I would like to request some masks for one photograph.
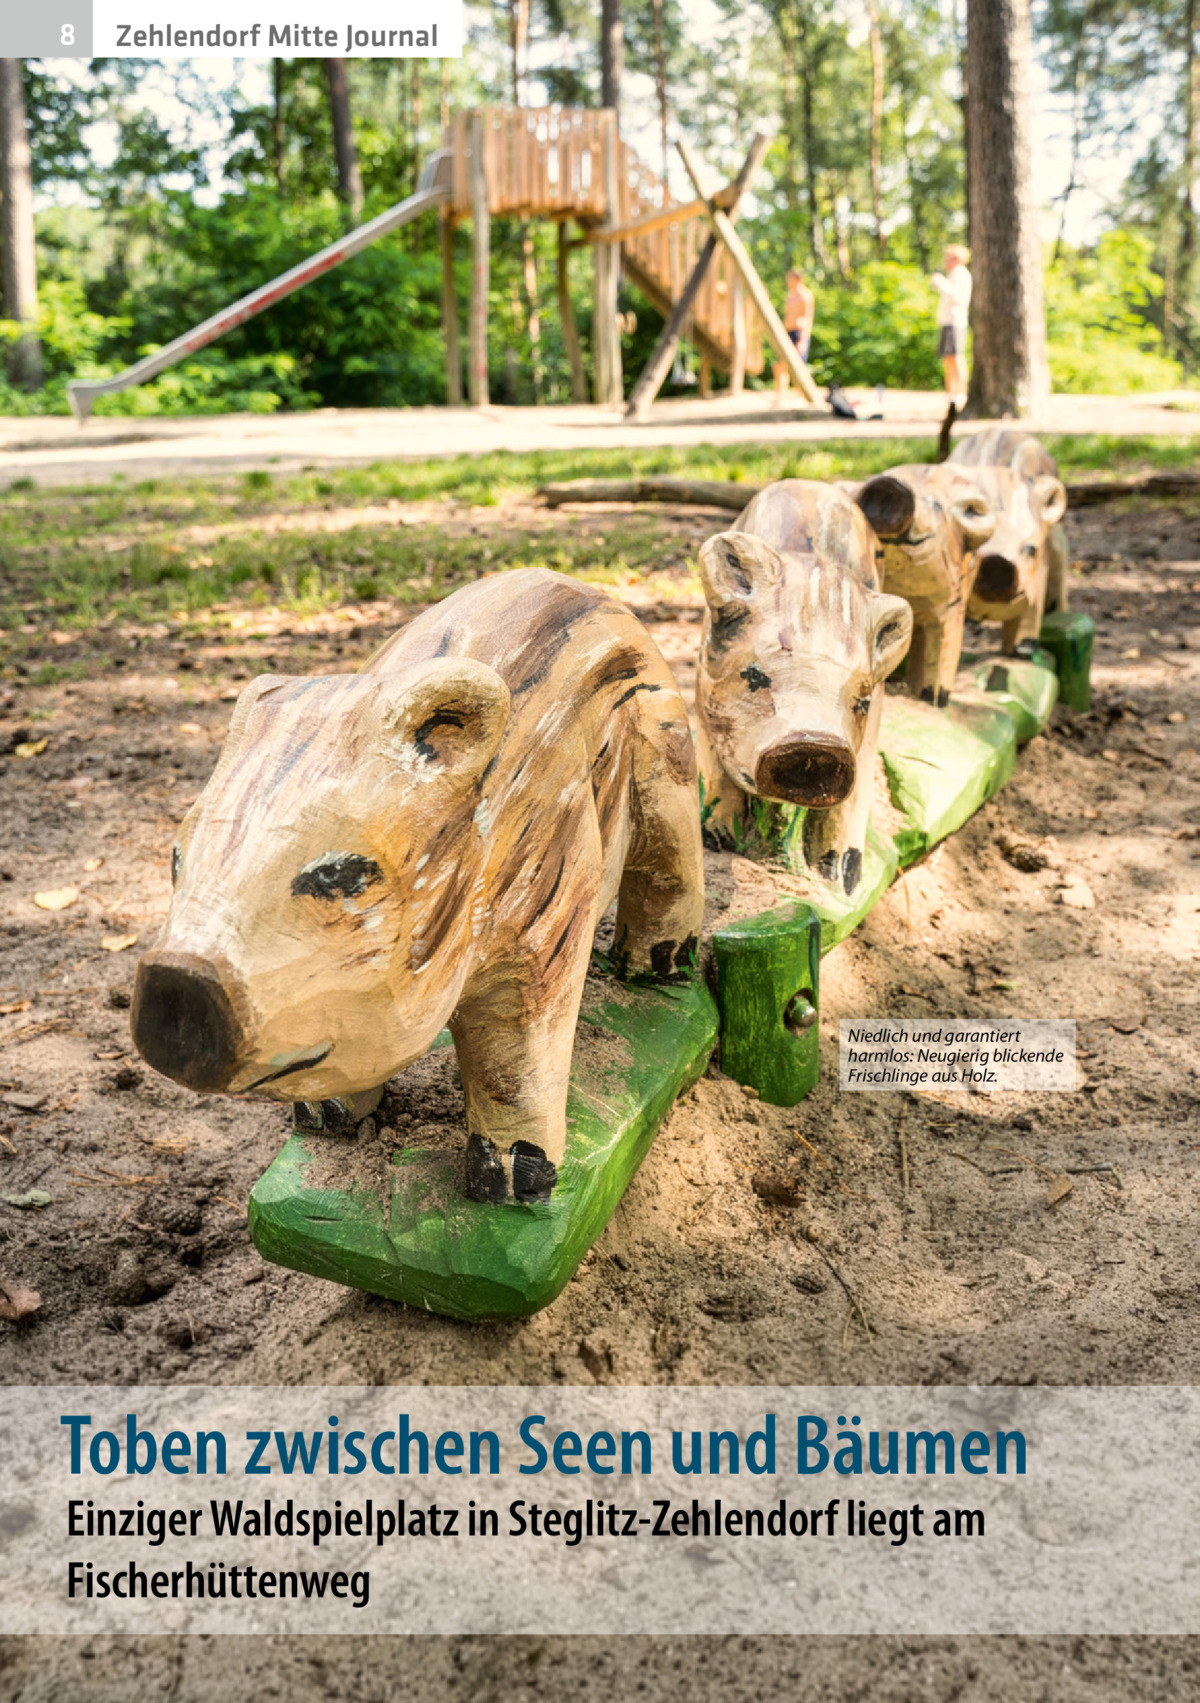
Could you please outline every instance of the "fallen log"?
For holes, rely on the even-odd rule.
[[[671,503],[722,508],[739,511],[762,489],[761,485],[734,481],[707,481],[665,476],[630,480],[584,479],[548,484],[539,487],[537,494],[552,508],[571,503]]]
[[[1200,474],[1178,472],[1141,475],[1129,480],[1100,480],[1066,485],[1069,507],[1079,508],[1097,505],[1130,495],[1166,496],[1200,494]]]
[[[668,476],[628,480],[584,479],[542,485],[536,493],[552,508],[570,504],[613,503],[668,503],[742,510],[764,485],[739,481],[699,480]],[[1168,496],[1200,494],[1200,474],[1178,473],[1144,475],[1128,480],[1100,480],[1066,485],[1069,508],[1085,508],[1132,495]]]

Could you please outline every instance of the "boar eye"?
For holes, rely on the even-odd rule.
[[[1021,547],[1021,551],[1022,555],[1028,558],[1034,558],[1038,552],[1035,545],[1027,543]]]
[[[376,862],[359,854],[338,852],[328,852],[305,866],[293,880],[291,890],[294,896],[310,896],[324,900],[352,897],[362,893],[370,885],[382,880],[383,872]]]
[[[771,677],[755,663],[750,663],[741,673],[741,677],[746,681],[749,691],[753,693],[761,689],[769,689],[772,684]]]
[[[860,716],[866,716],[870,710],[871,704],[871,699],[869,695],[855,700],[853,706],[854,713]]]
[[[172,886],[177,886],[180,877],[182,864],[182,855],[180,846],[177,844],[173,847],[171,864]]]

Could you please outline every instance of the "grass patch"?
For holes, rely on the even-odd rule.
[[[494,505],[508,494],[528,495],[542,482],[590,476],[624,477],[675,474],[758,483],[782,477],[861,478],[901,462],[933,459],[933,438],[888,438],[809,443],[540,452],[402,462],[284,475],[263,471],[205,480],[168,478],[72,488],[35,486],[24,478],[9,485],[0,504],[0,651],[37,651],[38,636],[20,629],[48,624],[83,638],[102,623],[159,621],[168,612],[200,618],[215,605],[278,606],[302,612],[380,596],[419,603],[435,599],[486,572],[537,565],[591,579],[613,580],[686,561],[688,549],[670,522],[652,508],[605,517],[604,536],[566,520],[538,531],[509,524],[482,528],[462,510]],[[1101,472],[1114,477],[1194,466],[1200,451],[1200,437],[1134,438],[1095,434],[1045,439],[1067,479]],[[339,531],[305,530],[304,516],[387,503],[451,502],[456,508],[448,524],[377,524],[372,517]],[[197,543],[190,535],[195,527],[228,527],[228,532]],[[67,659],[43,665],[59,679],[77,677]],[[254,524],[268,515],[288,517],[292,525],[267,530]]]

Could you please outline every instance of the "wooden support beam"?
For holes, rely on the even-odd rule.
[[[461,356],[458,309],[454,269],[454,221],[452,211],[443,208],[440,216],[441,292],[446,371],[446,398],[448,406],[459,406],[463,401]]]
[[[808,368],[788,336],[750,257],[733,227],[727,214],[706,198],[706,214],[714,234],[725,246],[744,283],[746,289],[763,320],[769,339],[797,385],[815,406],[823,407],[824,403]],[[703,196],[698,166],[691,149],[683,138],[678,138],[677,149],[698,195]]]
[[[623,400],[620,336],[617,325],[617,303],[621,258],[619,246],[600,244],[594,250],[595,288],[593,322],[594,399],[599,404],[617,405]],[[605,227],[614,228],[619,220],[619,186],[616,111],[607,114],[603,136],[606,209]]]
[[[470,129],[470,182],[473,223],[473,256],[470,309],[468,395],[473,407],[487,407],[489,400],[488,346],[488,305],[490,274],[490,211],[484,155],[484,119],[477,113],[472,119]]]
[[[653,355],[637,381],[626,409],[626,418],[640,420],[645,418],[669,372],[683,331],[717,248],[717,236],[710,233],[678,300],[669,316]],[[755,136],[743,166],[729,189],[729,217],[736,218],[740,200],[758,173],[771,139],[762,133]],[[703,202],[702,209],[707,217],[709,203]]]
[[[733,361],[731,365],[729,391],[732,396],[740,396],[744,390],[747,355],[747,338],[744,285],[739,275],[733,280],[732,316]]]
[[[571,246],[567,233],[566,224],[564,220],[557,226],[557,297],[561,331],[570,369],[572,401],[581,404],[588,400],[587,384],[581,345],[569,285],[569,261]]]

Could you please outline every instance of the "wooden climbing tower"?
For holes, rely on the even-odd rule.
[[[450,401],[461,400],[460,358],[452,276],[452,230],[457,221],[472,220],[475,230],[468,368],[470,402],[487,402],[487,351],[488,221],[492,215],[551,220],[559,226],[558,302],[577,400],[581,400],[582,366],[567,283],[567,256],[571,248],[587,244],[595,256],[595,307],[593,335],[596,402],[621,403],[623,390],[616,296],[620,267],[667,318],[679,306],[710,236],[710,210],[702,197],[683,205],[673,202],[666,186],[620,138],[614,110],[486,107],[456,114],[447,128],[441,177],[449,192],[443,211],[444,301],[447,315],[447,375]],[[713,368],[730,374],[731,388],[739,391],[746,374],[764,370],[764,321],[727,246],[716,242],[687,303],[688,332],[702,357],[702,376]],[[736,197],[730,189],[712,198],[715,206],[731,208]]]

